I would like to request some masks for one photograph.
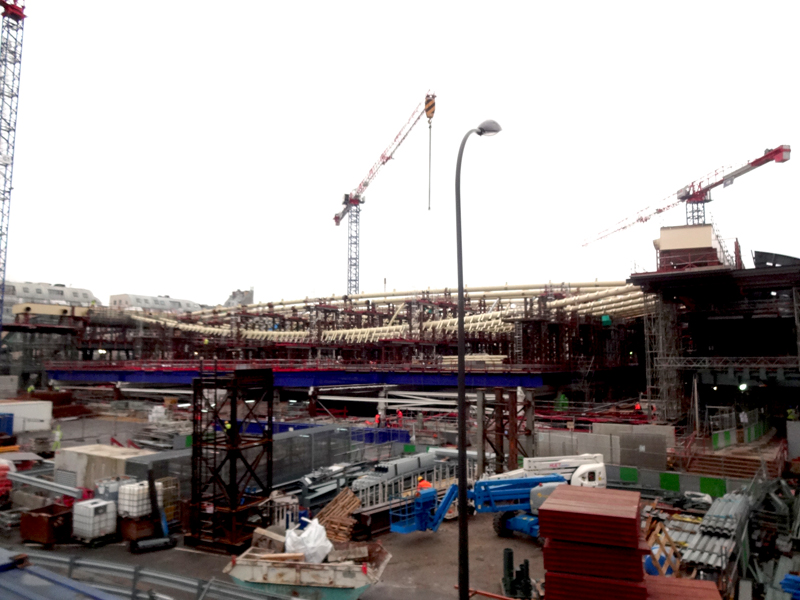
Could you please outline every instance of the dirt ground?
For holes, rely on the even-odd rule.
[[[363,595],[362,600],[396,600],[412,598],[423,600],[458,598],[454,587],[458,579],[458,527],[456,521],[444,522],[437,533],[421,532],[404,535],[391,533],[376,537],[392,555],[381,582]],[[501,593],[503,548],[513,549],[516,567],[525,559],[530,561],[531,577],[543,578],[542,550],[533,540],[520,535],[510,539],[502,539],[493,534],[491,514],[470,516],[469,526],[470,546],[470,587],[496,593]],[[181,546],[174,549],[139,555],[130,555],[125,544],[114,544],[93,550],[78,545],[58,546],[52,552],[67,555],[90,556],[98,560],[138,565],[179,575],[208,579],[229,580],[221,571],[230,559],[226,556],[203,552]],[[13,536],[5,539],[0,538],[0,546],[24,552],[25,547],[19,543],[18,535],[15,531]],[[162,593],[178,597],[165,588]],[[153,586],[140,585],[140,589],[146,590]],[[41,549],[32,544],[31,549]]]

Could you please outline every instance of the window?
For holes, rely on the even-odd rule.
[[[64,295],[64,291],[60,289],[52,289],[52,288],[48,290],[48,294],[51,296],[56,297],[63,297]]]
[[[15,295],[16,293],[16,291],[15,286],[11,285],[9,286],[7,286],[6,291],[7,294],[11,295]]]
[[[73,292],[73,296],[74,298],[78,298],[79,296],[78,292]]]
[[[588,481],[590,482],[594,482],[596,477],[596,473],[594,471],[590,471],[588,474]]]
[[[42,294],[42,290],[38,288],[36,290],[36,294],[40,295]]]
[[[83,293],[82,296],[85,299],[89,298],[88,297],[87,293]]]
[[[150,303],[149,299],[145,299],[144,302],[149,305]]]
[[[141,298],[135,298],[136,303],[141,304],[142,302]]]
[[[181,308],[181,303],[177,301],[170,301],[170,303],[171,307],[176,308]]]
[[[117,304],[117,300],[113,300],[112,303],[115,307]]]
[[[25,293],[29,293],[30,291],[31,290],[27,287],[23,287],[23,292]]]

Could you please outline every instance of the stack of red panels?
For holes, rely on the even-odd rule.
[[[616,546],[628,548],[638,548],[640,537],[639,493],[626,491],[563,485],[555,489],[539,510],[540,537],[590,544]]]
[[[645,600],[649,594],[644,580],[643,557],[649,550],[641,537],[639,507],[640,493],[563,485],[556,488],[539,510],[540,536],[547,538],[544,549],[544,564],[546,571],[546,593],[548,600],[583,598],[617,600]]]
[[[548,572],[552,571],[597,577],[626,580],[636,582],[642,581],[644,577],[643,558],[649,553],[649,549],[644,540],[640,538],[640,545],[636,548],[625,548],[614,546],[601,546],[575,543],[554,539],[547,539],[544,546],[544,567]]]
[[[635,582],[569,574],[547,571],[545,582],[545,595],[548,600],[574,600],[578,599],[595,600],[648,600],[648,589],[644,581]]]
[[[647,576],[645,582],[650,600],[721,600],[720,594],[714,582],[685,579],[677,579],[670,577]]]

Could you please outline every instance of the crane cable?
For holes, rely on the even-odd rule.
[[[430,212],[431,200],[431,172],[432,150],[432,121],[435,111],[435,94],[429,94],[426,95],[425,104],[425,113],[428,119],[429,125],[429,175],[428,198],[428,209]]]

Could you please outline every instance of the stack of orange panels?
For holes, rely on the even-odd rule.
[[[644,576],[643,560],[650,550],[644,540],[640,538],[640,545],[636,548],[626,548],[615,546],[605,546],[575,543],[554,539],[547,539],[544,546],[544,567],[546,571],[550,571],[605,578],[626,580],[637,582],[642,581]]]
[[[564,485],[557,487],[539,509],[540,537],[590,544],[631,548],[638,548],[640,541],[640,514],[639,510],[640,494],[636,492]]]
[[[647,576],[645,582],[650,600],[721,600],[721,596],[714,582],[686,579],[678,579],[670,577]]]
[[[578,598],[633,600],[647,600],[648,589],[644,581],[643,556],[648,550],[641,537],[639,507],[640,493],[563,485],[556,488],[539,510],[540,536],[545,537],[544,558],[546,572],[546,595],[549,600],[564,600]]]

